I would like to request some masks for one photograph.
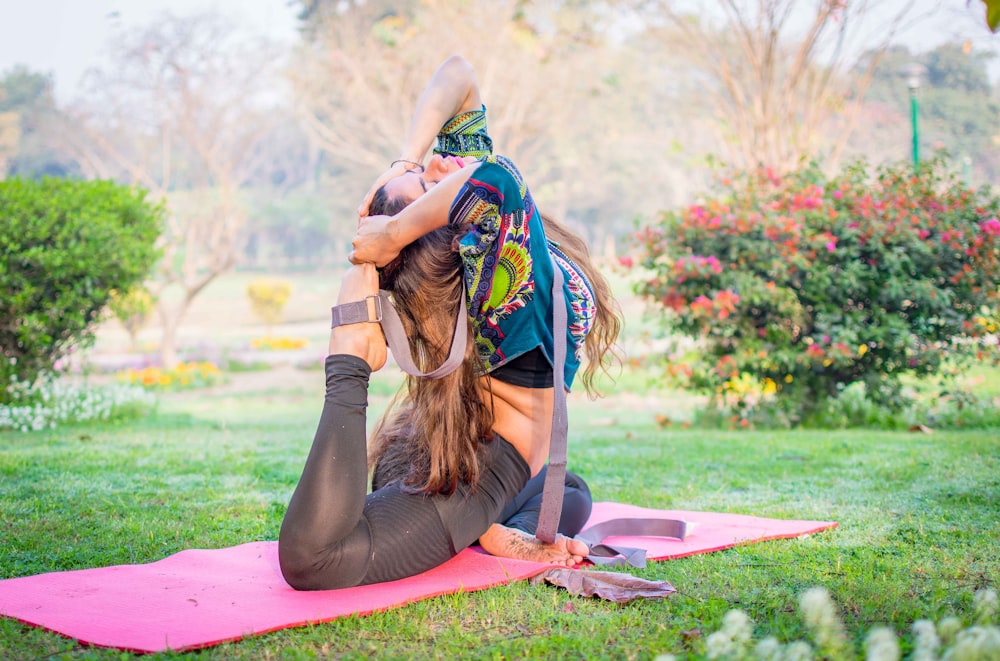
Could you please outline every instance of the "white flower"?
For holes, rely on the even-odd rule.
[[[994,622],[1000,607],[997,594],[994,590],[987,588],[976,591],[973,600],[973,612],[975,620],[978,624],[984,625],[988,625]]]
[[[786,649],[784,657],[786,661],[812,661],[814,655],[812,647],[807,643],[803,641],[796,641],[789,644]]]
[[[724,615],[723,624],[723,630],[727,632],[733,641],[744,644],[751,640],[753,631],[753,624],[751,619],[741,610],[731,610]]]
[[[1000,627],[992,626],[972,626],[957,633],[954,644],[942,657],[943,661],[994,661],[1000,658]]]
[[[845,639],[843,625],[827,590],[821,587],[814,587],[802,594],[799,601],[801,614],[804,622],[812,633],[819,651],[831,657],[838,658],[842,656],[845,645]]]
[[[961,620],[956,617],[952,616],[941,619],[937,626],[937,631],[942,642],[949,645],[963,627]]]
[[[893,631],[885,627],[876,627],[870,630],[866,638],[867,661],[899,661],[900,657],[900,649],[898,639]]]
[[[912,628],[915,640],[913,655],[911,656],[912,661],[937,661],[938,657],[938,650],[940,646],[940,640],[933,624],[930,620],[923,619],[915,621]]]
[[[783,651],[781,643],[774,637],[770,636],[759,641],[755,648],[754,652],[757,659],[761,661],[781,661],[783,658]]]
[[[734,642],[724,630],[719,630],[709,635],[706,639],[706,656],[710,659],[726,659],[735,658],[737,647]]]

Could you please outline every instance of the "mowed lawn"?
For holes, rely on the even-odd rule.
[[[655,414],[676,404],[673,393],[649,389],[642,394],[619,392],[595,404],[576,393],[571,402],[571,466],[589,481],[596,498],[659,508],[720,511],[776,517],[838,521],[840,527],[801,539],[775,541],[651,565],[635,575],[670,581],[679,592],[664,600],[617,604],[575,597],[557,589],[520,582],[478,593],[436,598],[385,613],[274,633],[177,657],[217,659],[382,658],[652,658],[661,653],[703,658],[706,636],[718,628],[727,610],[741,608],[755,621],[755,636],[792,640],[805,635],[797,610],[797,597],[810,586],[826,585],[839,605],[859,656],[865,632],[875,624],[888,624],[908,641],[913,620],[966,614],[976,589],[998,585],[1000,566],[1000,431],[916,433],[867,431],[725,432],[659,426]],[[241,386],[163,396],[157,415],[126,426],[91,426],[31,434],[0,433],[0,577],[155,560],[184,549],[218,547],[276,538],[283,512],[311,441],[322,397],[322,372],[310,371],[280,385],[264,371]],[[81,647],[62,637],[0,618],[0,659],[120,659],[122,652]],[[373,387],[372,414],[383,409],[395,384],[388,376]]]
[[[652,507],[837,521],[838,528],[800,539],[767,542],[651,565],[635,575],[670,581],[679,591],[667,599],[618,604],[570,596],[559,589],[520,582],[476,593],[435,598],[388,612],[279,632],[184,655],[150,655],[149,659],[365,659],[650,659],[661,653],[704,659],[706,639],[730,609],[742,609],[755,621],[755,639],[772,635],[785,642],[807,636],[797,610],[798,596],[812,586],[827,586],[839,606],[857,655],[869,627],[885,623],[903,637],[904,654],[912,642],[910,627],[918,618],[967,617],[975,590],[1000,583],[1000,429],[920,433],[875,431],[725,431],[686,429],[676,421],[690,419],[695,400],[655,383],[655,370],[628,369],[604,399],[592,403],[579,387],[570,400],[571,468],[586,477],[596,498]],[[0,578],[116,564],[150,562],[188,548],[217,548],[275,537],[311,441],[323,397],[323,372],[283,366],[266,371],[229,374],[225,386],[162,395],[155,415],[127,425],[93,425],[27,434],[0,431]],[[196,349],[243,346],[269,330],[253,320],[244,291],[253,274],[236,274],[211,285],[199,299],[182,329],[182,343]],[[337,288],[335,275],[297,276],[285,323],[273,334],[308,337],[315,363],[324,351],[328,309]],[[85,648],[68,639],[0,618],[0,659],[119,659],[131,656],[120,651]],[[627,293],[627,283],[615,279],[627,321],[625,341],[632,357],[656,354],[662,333]],[[387,370],[372,379],[371,418],[383,411],[400,379]],[[111,321],[99,332],[96,352],[107,358],[128,348],[127,336]],[[978,389],[997,395],[997,370],[976,373]],[[142,346],[156,341],[155,327],[140,335]]]

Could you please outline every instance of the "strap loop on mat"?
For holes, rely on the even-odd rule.
[[[615,536],[640,537],[670,537],[683,541],[687,533],[687,522],[682,520],[647,518],[621,518],[608,520],[594,525],[582,531],[575,537],[588,545],[591,550],[587,558],[596,565],[611,567],[626,565],[642,568],[646,566],[646,553],[645,549],[602,544],[605,538]]]

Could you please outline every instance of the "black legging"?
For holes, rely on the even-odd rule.
[[[539,474],[529,480],[512,502],[508,503],[496,521],[508,527],[516,528],[534,535],[536,531],[541,508],[542,494],[547,467],[542,468]],[[559,533],[571,537],[580,532],[591,514],[592,506],[592,499],[589,488],[582,478],[571,472],[567,471],[561,512],[558,529]]]
[[[477,488],[461,482],[453,494],[417,495],[403,492],[396,481],[367,495],[366,422],[367,388],[371,369],[363,359],[347,355],[332,355],[326,359],[327,390],[323,411],[303,472],[289,504],[279,535],[279,563],[284,577],[292,587],[302,590],[331,589],[400,579],[438,566],[477,540],[496,521],[519,520],[521,507],[511,508],[531,476],[527,463],[508,442],[499,437],[487,445],[484,466]],[[586,488],[581,481],[567,490],[567,500],[575,504]],[[521,500],[530,509],[535,493],[528,491]],[[530,523],[531,515],[528,511],[521,517]]]

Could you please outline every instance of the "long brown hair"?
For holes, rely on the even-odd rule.
[[[466,357],[461,367],[440,380],[407,376],[406,383],[376,427],[369,449],[369,466],[378,466],[377,474],[403,480],[404,486],[414,491],[427,493],[452,492],[460,480],[475,486],[481,471],[479,450],[483,441],[492,438],[493,410],[483,401],[480,378],[484,374],[470,321],[466,326],[468,340]],[[398,312],[409,337],[413,356],[420,370],[433,369],[442,363],[448,354],[457,309],[466,305],[461,258],[457,251],[457,240],[468,231],[466,227],[447,226],[425,235],[402,250],[399,257],[381,271],[380,287],[391,292]],[[584,272],[596,296],[596,314],[583,346],[587,361],[580,378],[590,396],[597,396],[593,381],[599,370],[606,371],[618,357],[614,346],[621,328],[620,311],[607,282],[592,261],[585,242],[555,219],[542,215],[546,235]],[[388,198],[380,188],[371,205],[372,214],[395,215],[407,202]]]
[[[479,450],[482,442],[492,437],[493,415],[480,393],[479,380],[483,373],[470,321],[465,313],[468,342],[465,359],[457,370],[440,379],[407,377],[405,385],[375,429],[369,451],[369,466],[378,465],[378,473],[403,479],[403,485],[415,491],[430,493],[451,493],[460,481],[477,484],[480,472]],[[381,271],[380,286],[390,292],[409,339],[414,360],[423,372],[443,363],[449,352],[457,312],[466,306],[460,256],[453,246],[460,232],[456,227],[446,227],[434,231],[406,247],[395,261]]]
[[[594,291],[596,308],[595,318],[584,340],[584,351],[586,359],[580,378],[589,395],[593,398],[599,395],[594,382],[599,371],[607,373],[612,365],[620,361],[620,355],[615,346],[622,327],[621,311],[608,283],[591,259],[590,253],[585,241],[556,219],[542,213],[543,224],[547,238],[558,245],[559,249],[577,265],[589,281]]]

